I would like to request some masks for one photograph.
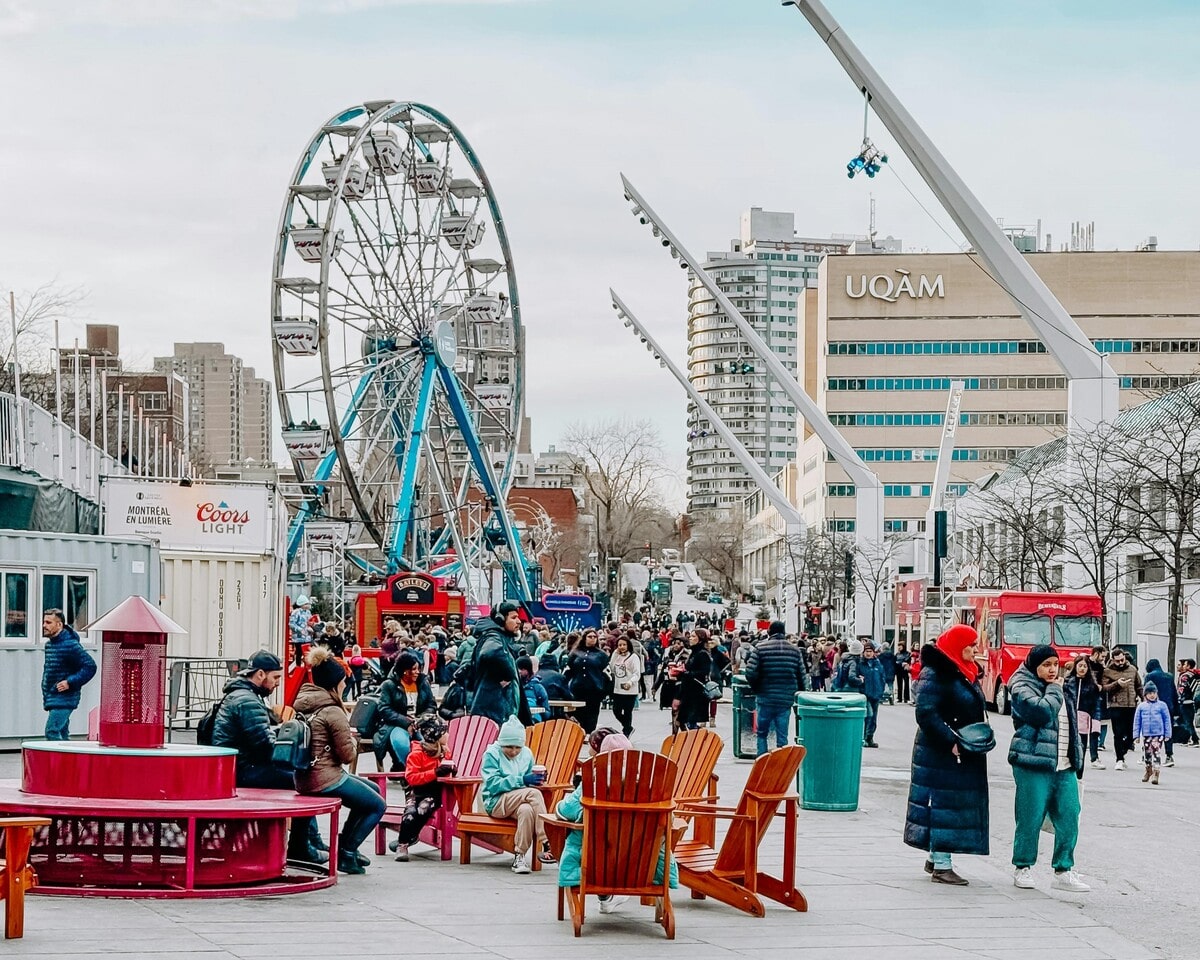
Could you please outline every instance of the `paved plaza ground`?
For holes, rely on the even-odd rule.
[[[1078,866],[1094,893],[1081,896],[1051,892],[1049,865],[1038,865],[1038,890],[1017,890],[1011,881],[1012,789],[1005,757],[1009,720],[998,720],[1001,744],[992,757],[992,856],[959,858],[958,869],[972,881],[968,889],[933,886],[922,871],[923,856],[900,841],[914,723],[911,706],[883,707],[878,750],[866,751],[860,810],[851,814],[801,811],[798,883],[811,905],[804,915],[770,903],[766,919],[755,919],[714,901],[693,902],[685,889],[677,892],[677,940],[667,943],[649,908],[627,903],[617,915],[601,916],[591,903],[582,939],[573,939],[570,924],[555,921],[555,868],[525,877],[512,876],[505,857],[476,854],[472,866],[438,862],[427,847],[405,865],[378,858],[366,877],[343,877],[335,888],[301,896],[215,901],[130,901],[29,897],[25,940],[4,943],[2,956],[60,960],[108,955],[123,960],[214,960],[342,955],[531,960],[554,957],[602,958],[619,953],[704,960],[879,957],[888,960],[1105,960],[1195,956],[1194,878],[1200,859],[1200,818],[1192,801],[1200,787],[1200,749],[1179,748],[1180,766],[1165,771],[1161,787],[1142,785],[1136,769],[1113,771],[1111,750],[1103,756],[1111,769],[1087,772]],[[651,749],[661,743],[667,716],[650,707],[635,713],[635,743]],[[718,769],[723,802],[735,800],[750,765],[726,754]],[[779,867],[781,835],[773,830],[760,854],[768,870]],[[0,755],[0,779],[19,775],[16,755]],[[718,731],[728,739],[731,708],[723,703]]]

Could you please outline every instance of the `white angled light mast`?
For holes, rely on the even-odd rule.
[[[846,472],[856,489],[856,546],[861,556],[878,557],[883,547],[883,489],[879,479],[866,465],[821,409],[784,366],[762,338],[704,269],[654,211],[626,177],[622,175],[626,199],[633,203],[633,213],[643,225],[647,225],[682,266],[690,269],[715,299],[725,314],[740,330],[748,347],[761,359],[774,379],[779,383],[834,459]],[[854,633],[869,636],[874,634],[870,597],[862,578],[856,578],[854,605]]]
[[[610,295],[614,309],[627,328],[632,328],[662,367],[670,371],[683,388],[705,418],[727,444],[734,455],[753,478],[785,522],[785,531],[788,536],[801,535],[804,530],[804,523],[799,513],[752,455],[690,382],[686,374],[672,361],[655,340],[651,334],[616,293],[610,288]]]
[[[1070,433],[1085,432],[1100,424],[1113,422],[1119,410],[1119,379],[1104,356],[1098,352],[1082,330],[996,223],[832,16],[819,0],[785,0],[784,6],[795,6],[820,36],[972,246],[990,274],[1006,292],[1068,377],[1068,421]]]

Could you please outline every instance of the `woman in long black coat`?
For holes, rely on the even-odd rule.
[[[904,842],[928,853],[925,869],[935,883],[965,885],[969,882],[954,871],[950,854],[989,854],[989,809],[986,755],[961,751],[955,731],[967,725],[986,721],[986,702],[978,680],[977,650],[978,638],[975,629],[959,623],[945,632],[934,645],[928,644],[921,649],[922,670],[915,688],[915,713],[918,726],[914,746]]]

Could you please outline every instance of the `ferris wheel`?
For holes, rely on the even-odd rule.
[[[491,551],[499,553],[512,589],[529,600],[533,578],[505,505],[522,424],[524,335],[514,269],[503,219],[484,169],[458,127],[437,110],[417,103],[383,100],[349,107],[320,127],[305,146],[288,185],[276,239],[272,293],[273,361],[284,441],[301,491],[288,537],[289,564],[303,543],[305,527],[326,518],[347,517],[350,542],[363,541],[352,557],[365,570],[378,573],[416,570],[469,580],[469,571],[487,565]]]

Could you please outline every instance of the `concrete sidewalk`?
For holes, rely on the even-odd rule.
[[[597,959],[631,947],[641,955],[686,954],[688,960],[885,957],[889,960],[1005,960],[1139,960],[1159,957],[1087,915],[1085,898],[1048,892],[1048,866],[1037,890],[1016,890],[1002,849],[989,858],[963,857],[959,869],[972,880],[968,888],[933,886],[922,871],[923,856],[900,842],[907,778],[901,759],[911,744],[912,710],[901,707],[884,710],[879,738],[889,749],[867,752],[860,809],[852,814],[801,811],[798,885],[811,904],[803,915],[771,903],[764,919],[750,917],[714,901],[692,901],[684,888],[676,893],[677,939],[672,945],[653,922],[652,911],[630,901],[617,914],[601,916],[591,901],[582,939],[573,938],[570,923],[555,921],[555,868],[521,878],[511,874],[507,857],[476,854],[472,866],[438,862],[425,846],[407,864],[378,857],[366,877],[343,877],[335,888],[303,896],[215,901],[130,901],[29,897],[25,940],[5,943],[3,956],[63,960],[104,954],[127,960],[204,958],[323,957],[333,954],[430,956],[442,959],[499,957],[526,960],[564,956]],[[660,743],[666,715],[649,706],[635,714],[635,743],[651,750]],[[734,802],[750,766],[727,755],[720,764],[722,802]],[[782,839],[777,829],[765,840],[760,857],[766,871],[779,869]],[[15,776],[13,755],[0,757],[0,776]],[[719,733],[729,738],[729,709],[723,706]]]

